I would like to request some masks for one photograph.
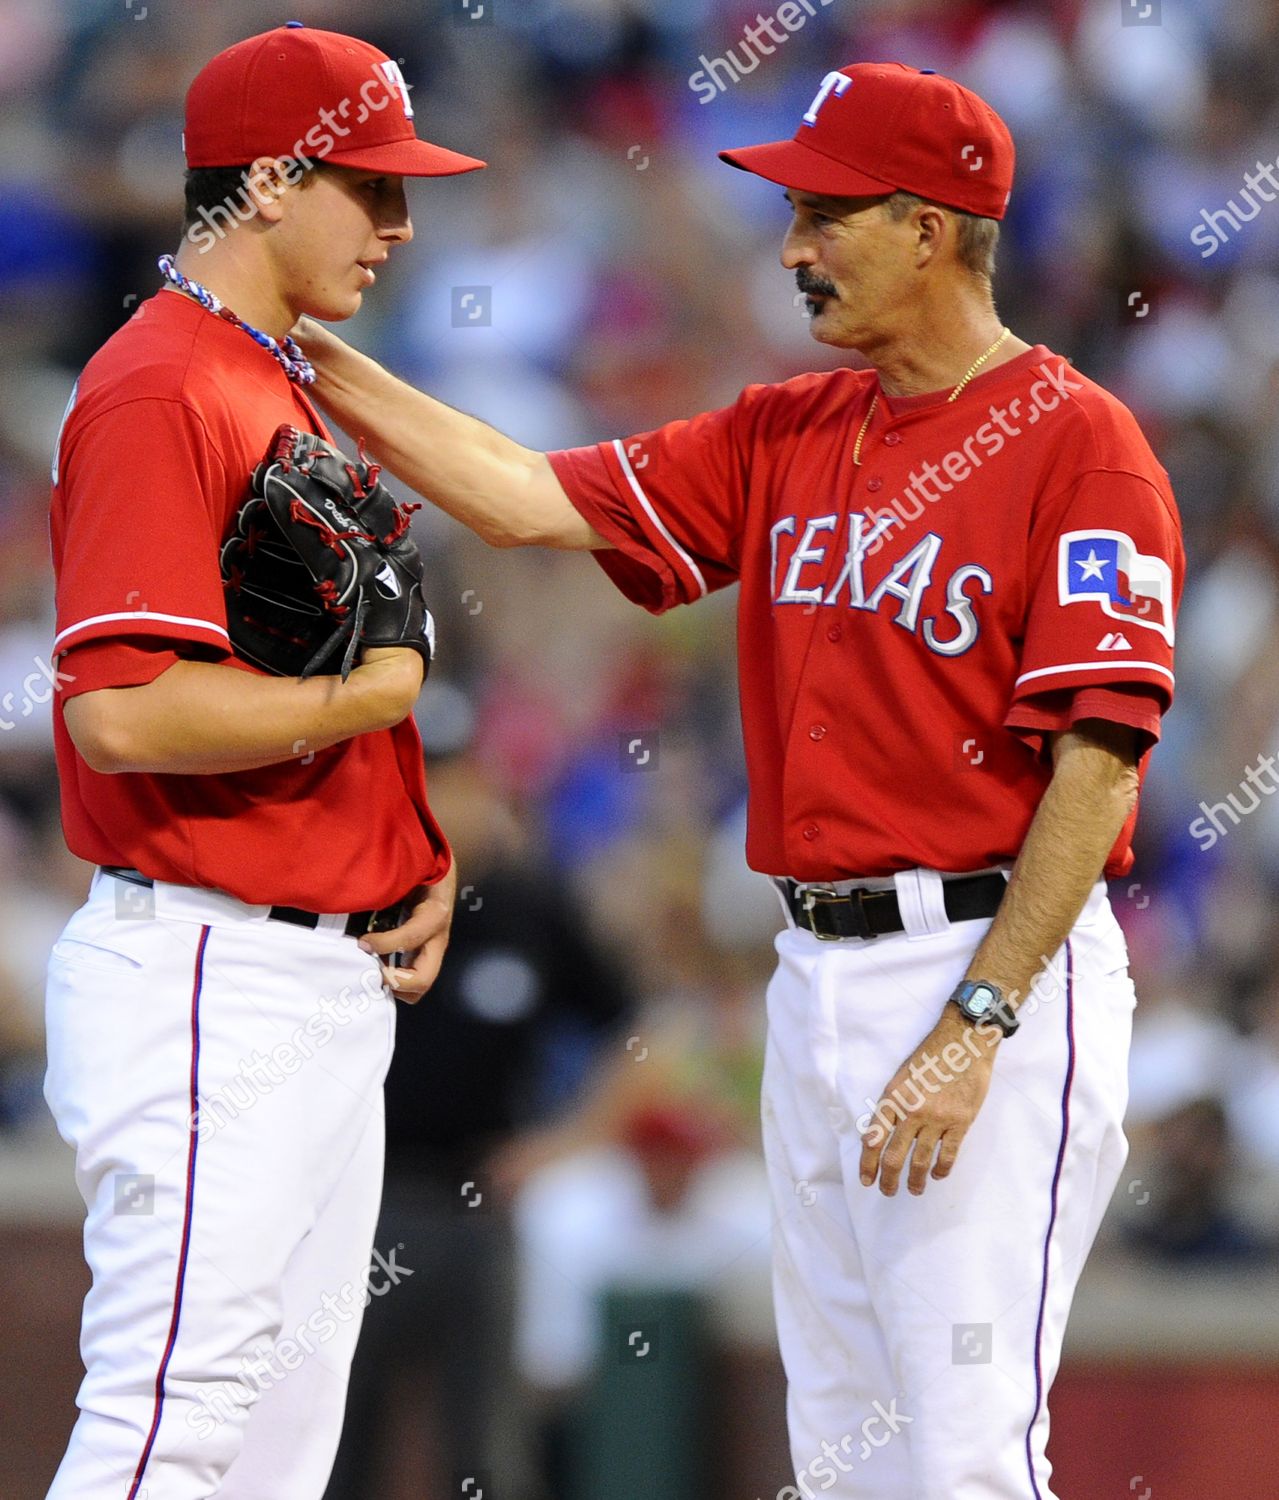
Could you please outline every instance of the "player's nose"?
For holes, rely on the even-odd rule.
[[[378,225],[378,238],[393,244],[408,244],[414,236],[414,229],[402,181],[397,190],[392,194]]]

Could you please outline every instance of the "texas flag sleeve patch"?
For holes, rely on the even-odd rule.
[[[1015,705],[1042,694],[1092,687],[1133,687],[1154,690],[1163,709],[1170,704],[1174,687],[1174,628],[1184,575],[1184,551],[1174,502],[1166,487],[1142,476],[1107,471],[1089,471],[1071,489],[1064,505],[1034,519],[1027,556],[1028,600],[1010,704]]]
[[[1106,616],[1133,627],[1157,632],[1170,647],[1174,640],[1174,592],[1171,566],[1161,557],[1140,552],[1128,534],[1110,530],[1073,531],[1062,534],[1059,543],[1058,590],[1060,605],[1095,601]]]

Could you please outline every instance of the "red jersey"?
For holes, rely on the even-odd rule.
[[[149,683],[182,656],[258,671],[231,654],[219,567],[220,545],[249,489],[250,476],[278,425],[288,422],[329,436],[317,413],[267,350],[185,296],[164,292],[147,301],[88,363],[70,400],[54,460],[51,517],[61,694],[55,695],[54,730],[65,836],[71,851],[90,862],[135,867],[155,879],[222,890],[252,904],[286,904],[327,913],[390,905],[418,882],[436,882],[448,869],[451,854],[428,808],[420,737],[412,720],[265,768],[215,775],[95,774],[76,751],[64,723],[61,699],[97,689]]]
[[[1089,716],[1131,723],[1152,743],[1173,691],[1174,617],[1185,569],[1179,522],[1168,479],[1127,408],[1042,345],[973,380],[954,403],[946,391],[908,398],[884,396],[873,371],[838,370],[746,389],[734,405],[625,440],[551,454],[554,469],[579,512],[616,548],[595,555],[625,595],[656,613],[737,582],[740,697],[750,786],[747,856],[754,869],[807,881],[886,875],[914,866],[959,873],[1014,861],[1051,773],[1041,736]],[[1131,868],[1131,819],[1106,866],[1112,876]],[[856,438],[879,395],[856,462]]]

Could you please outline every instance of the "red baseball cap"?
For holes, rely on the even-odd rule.
[[[793,139],[721,152],[722,160],[789,188],[831,197],[878,196],[902,190],[981,216],[1002,220],[1012,188],[1015,154],[1011,135],[999,115],[976,94],[931,70],[918,70],[899,63],[858,63],[826,74]]]
[[[406,176],[450,176],[484,167],[486,163],[417,138],[410,95],[398,63],[361,39],[291,23],[237,43],[215,56],[196,77],[187,93],[184,146],[188,167],[243,166],[262,156],[300,158]]]

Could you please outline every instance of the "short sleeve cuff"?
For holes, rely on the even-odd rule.
[[[92,616],[72,623],[58,632],[53,644],[53,654],[60,654],[95,641],[145,638],[173,643],[184,642],[214,648],[223,655],[230,652],[229,634],[223,624],[202,619],[143,610],[119,611]]]
[[[1076,691],[1065,690],[1049,691],[1013,703],[1005,720],[1005,726],[1034,749],[1041,750],[1047,734],[1064,732],[1086,719],[1099,719],[1132,727],[1142,737],[1141,752],[1145,752],[1160,739],[1162,702],[1157,690],[1135,685],[1121,688],[1098,687]]]
[[[59,668],[63,698],[69,699],[84,693],[105,689],[146,685],[153,681],[181,658],[175,651],[162,647],[133,645],[117,640],[99,640],[78,646],[64,654]]]
[[[658,615],[681,602],[674,570],[618,518],[616,491],[605,454],[607,444],[548,453],[549,461],[575,509],[614,549],[596,551],[591,554],[625,598]]]

